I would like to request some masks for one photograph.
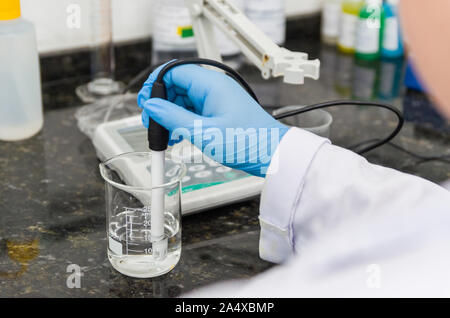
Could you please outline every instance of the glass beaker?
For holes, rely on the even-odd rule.
[[[151,174],[152,156],[150,152],[133,152],[116,156],[100,164],[100,173],[105,181],[106,207],[106,221],[108,245],[107,251],[110,262],[115,269],[124,275],[141,278],[155,277],[166,273],[173,269],[180,259],[181,249],[181,204],[180,200],[181,186],[181,181],[186,172],[185,164],[176,162],[166,157],[165,162],[165,169],[164,184],[154,187],[151,183]],[[156,189],[163,189],[164,197],[164,237],[156,241],[152,236],[151,220],[152,216],[152,192]],[[158,251],[153,253],[153,246],[159,246]],[[167,248],[161,253],[161,244]]]

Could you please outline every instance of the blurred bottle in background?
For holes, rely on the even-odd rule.
[[[197,52],[196,45],[192,27],[192,20],[188,9],[185,4],[185,0],[153,0],[152,42],[152,54],[151,61],[154,66],[161,64],[170,60],[189,57],[197,57]]]
[[[356,32],[358,23],[358,19],[361,8],[363,5],[363,0],[344,0],[342,3],[339,33],[338,42],[338,48],[341,52],[345,53],[349,53],[353,54],[355,52],[355,48]]]
[[[402,36],[398,13],[398,6],[399,0],[387,0],[384,5],[385,18],[383,32],[383,37],[381,53],[382,56],[388,58],[398,58],[403,56],[404,52]]]
[[[356,54],[356,58],[366,60],[375,60],[379,58],[380,54],[381,38],[383,27],[384,14],[383,13],[383,5],[382,0],[366,0],[359,14],[359,18],[357,27],[355,47]]]
[[[156,0],[154,5],[153,36],[153,56],[159,62],[166,59],[195,56],[197,55],[196,49],[195,36],[192,27],[192,20],[188,9],[184,0]],[[225,58],[234,56],[240,53],[240,49],[219,29],[215,26],[215,39],[220,52]],[[229,0],[235,6],[240,10],[244,12],[245,6],[244,0]]]
[[[170,51],[187,52],[192,52],[196,51],[195,41],[193,36],[192,23],[189,11],[185,4],[184,0],[155,0],[153,6],[154,14],[152,14],[153,22],[153,46],[154,50],[159,51],[172,52]]]
[[[342,0],[324,0],[322,9],[321,32],[321,37],[323,42],[327,44],[333,45],[337,43],[337,41],[339,34],[340,21],[342,6]]]
[[[1,67],[0,76],[0,140],[12,141],[29,138],[39,132],[43,125],[43,116],[39,59],[34,24],[21,19],[20,0],[0,0],[0,63]]]
[[[285,4],[285,0],[245,0],[246,10],[245,12],[248,18],[261,30],[278,45],[282,45],[285,41],[286,25]]]

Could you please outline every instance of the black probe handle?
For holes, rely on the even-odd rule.
[[[167,149],[168,145],[169,137],[169,133],[167,129],[155,122],[150,116],[149,121],[148,136],[149,148],[154,151],[163,151]],[[166,92],[165,85],[161,83],[155,82],[152,88],[151,93],[151,98],[159,98],[166,99]]]

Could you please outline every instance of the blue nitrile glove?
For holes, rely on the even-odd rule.
[[[272,156],[279,142],[289,128],[272,117],[232,78],[222,73],[191,64],[172,68],[164,77],[167,93],[167,100],[156,98],[150,99],[152,86],[161,68],[155,70],[144,84],[138,95],[138,105],[143,108],[142,117],[144,126],[148,128],[149,116],[168,130],[170,134],[170,145],[180,141],[185,138],[214,160],[231,168],[242,170],[253,175],[264,177]]]

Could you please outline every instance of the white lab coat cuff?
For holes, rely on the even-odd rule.
[[[294,242],[293,221],[296,207],[303,188],[305,176],[317,151],[326,143],[330,143],[328,139],[323,138],[301,129],[297,128],[291,128],[282,139],[273,156],[267,172],[264,186],[261,197],[260,212],[260,221],[261,229],[259,250],[261,258],[271,262],[280,263],[284,261],[295,252]]]

